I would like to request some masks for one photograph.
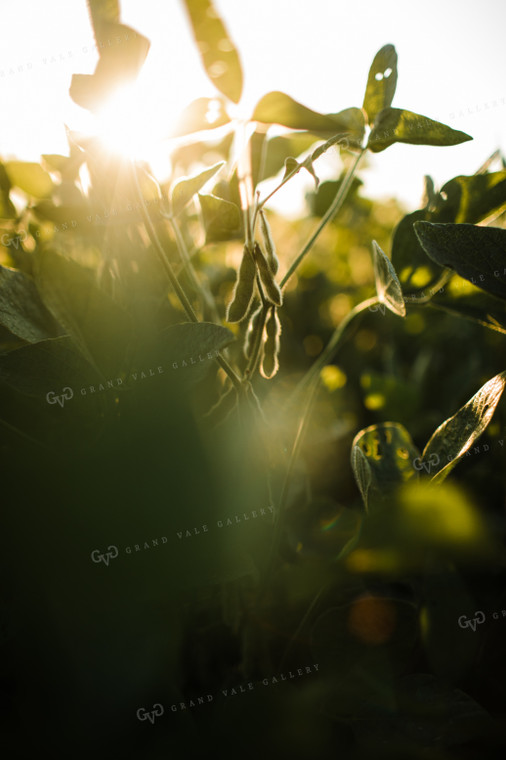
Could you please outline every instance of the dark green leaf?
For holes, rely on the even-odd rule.
[[[0,324],[7,328],[12,333],[27,342],[34,343],[55,337],[60,333],[59,327],[43,304],[33,281],[23,273],[10,268],[0,267]]]
[[[415,233],[413,225],[415,221],[424,221],[433,218],[427,209],[422,209],[407,215],[402,219],[394,230],[391,255],[392,263],[399,275],[399,279],[406,291],[406,286],[413,285],[417,288],[424,288],[430,283],[437,279],[443,270],[427,256]]]
[[[51,250],[44,250],[39,256],[36,262],[36,281],[37,287],[46,306],[73,340],[91,364],[108,377],[112,377],[120,369],[131,341],[131,328],[127,313],[96,285],[94,274],[89,270]]]
[[[380,152],[396,142],[423,145],[445,146],[456,145],[471,140],[471,136],[421,115],[406,110],[387,107],[382,110],[375,119],[374,126],[369,137],[368,148],[374,152]]]
[[[422,246],[430,258],[440,265],[453,269],[461,276],[486,291],[502,298],[506,298],[506,230],[499,228],[474,226],[470,224],[437,224],[418,220],[414,225],[415,232]]]
[[[204,67],[210,79],[220,92],[237,104],[241,98],[243,82],[242,69],[238,53],[224,25],[211,0],[182,0],[190,19],[194,35]]]
[[[506,207],[506,171],[499,171],[491,173],[466,176],[458,176],[448,182],[442,187],[440,193],[447,198],[443,205],[445,218],[433,219],[429,221],[451,222],[476,224],[486,218],[499,215]]]
[[[0,356],[0,380],[22,393],[46,400],[46,395],[51,392],[61,394],[65,386],[71,388],[73,394],[77,395],[77,389],[96,380],[96,375],[90,366],[76,350],[69,338],[64,337],[42,341],[33,345],[23,347]]]
[[[267,94],[259,101],[254,110],[251,120],[269,124],[277,124],[297,130],[302,130],[325,136],[332,136],[337,133],[350,134],[358,141],[362,138],[364,127],[363,113],[358,108],[350,108],[338,113],[325,115],[311,110],[284,93],[278,91],[274,91]]]
[[[201,206],[204,226],[206,234],[206,243],[218,242],[241,238],[243,233],[241,211],[235,204],[212,195],[198,195]]]
[[[395,709],[387,712],[383,709],[379,710],[375,705],[364,705],[354,721],[356,737],[359,742],[383,756],[386,750],[392,756],[415,757],[420,749],[465,745],[469,740],[485,737],[493,728],[492,718],[478,703],[462,691],[439,681],[432,674],[412,674],[401,678],[396,689]]]
[[[401,286],[393,265],[377,243],[373,240],[373,256],[376,286],[378,297],[381,303],[385,304],[394,314],[404,317],[406,314],[406,310]]]
[[[506,334],[506,312],[503,300],[469,285],[466,280],[466,290],[437,293],[431,298],[431,304],[443,310],[478,323],[495,331]]]
[[[388,493],[391,488],[411,478],[416,476],[417,472],[413,465],[414,460],[420,457],[419,451],[414,445],[408,432],[401,424],[393,422],[386,422],[371,426],[359,432],[355,437],[352,443],[352,466],[354,474],[364,499],[367,508],[373,499],[389,498]]]
[[[398,75],[397,70],[397,54],[395,48],[392,44],[388,44],[379,50],[374,59],[369,71],[368,79],[363,103],[363,107],[367,114],[369,123],[372,125],[378,113],[391,105],[395,93]]]
[[[192,177],[185,177],[181,179],[174,185],[171,196],[172,208],[173,214],[177,215],[202,188],[222,167],[226,162],[222,161]]]
[[[453,416],[440,425],[433,434],[424,449],[422,457],[423,463],[431,462],[436,464],[436,469],[432,480],[440,481],[445,479],[453,468],[485,430],[493,416],[506,384],[506,372],[502,372],[484,384],[476,394]]]
[[[180,380],[182,385],[190,387],[204,378],[214,364],[213,360],[218,352],[235,340],[234,334],[228,329],[220,325],[204,322],[198,323],[183,323],[171,326],[162,331],[159,336],[157,350],[162,366],[170,365],[173,369],[174,378]],[[177,368],[172,367],[177,363]]]

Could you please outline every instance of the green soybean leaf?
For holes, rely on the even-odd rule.
[[[4,267],[0,267],[0,324],[21,339],[30,343],[34,343],[54,337],[61,333],[60,328],[42,302],[34,282],[22,272]]]
[[[76,350],[70,338],[66,337],[61,337],[54,339],[45,340],[35,344],[23,347],[0,356],[0,380],[21,393],[43,400],[49,392],[61,394],[64,387],[70,388],[73,394],[78,394],[76,389],[85,385],[89,382],[93,383],[97,378],[91,367]]]
[[[363,103],[363,107],[367,114],[369,122],[372,125],[378,113],[391,105],[395,93],[398,75],[397,68],[397,54],[395,48],[392,44],[387,44],[379,50],[374,59],[369,71],[368,79]]]
[[[192,177],[185,177],[179,180],[173,187],[171,196],[172,207],[172,211],[175,215],[179,214],[191,199],[195,195],[199,192],[206,183],[209,180],[221,169],[225,162],[221,161],[200,173]]]
[[[202,62],[208,76],[218,90],[235,103],[239,102],[242,93],[243,81],[242,69],[238,53],[224,25],[211,0],[182,0],[187,12],[192,26],[194,37],[198,47]]]
[[[4,166],[10,181],[12,185],[21,189],[29,195],[38,198],[45,198],[51,194],[53,187],[53,183],[49,174],[43,170],[39,164],[30,162],[16,161],[7,161]]]
[[[73,340],[89,362],[106,376],[111,377],[120,369],[131,341],[131,327],[128,314],[97,286],[93,272],[51,250],[47,249],[38,256],[35,267],[35,278],[37,287],[45,305]]]
[[[202,211],[203,220],[206,236],[206,243],[226,241],[241,238],[243,233],[241,212],[237,205],[213,195],[198,194],[199,199]]]
[[[405,289],[414,281],[415,288],[424,288],[436,279],[443,272],[442,268],[429,258],[420,243],[414,229],[414,222],[428,220],[433,218],[430,212],[426,209],[420,209],[405,216],[398,224],[394,230],[391,253],[392,264],[399,276],[399,280]]]
[[[373,152],[380,152],[396,142],[411,144],[442,146],[456,145],[473,139],[469,135],[421,115],[405,110],[388,107],[383,109],[376,117],[369,139],[367,147]]]
[[[495,331],[506,334],[506,314],[503,300],[470,285],[466,282],[467,290],[453,290],[435,294],[430,301],[432,305],[449,313],[458,315]]]
[[[352,468],[366,506],[370,507],[371,503],[378,502],[388,499],[390,490],[395,486],[417,475],[417,471],[413,464],[420,457],[420,453],[412,441],[408,432],[401,424],[394,422],[384,422],[367,428],[359,432],[355,437],[352,443]]]
[[[289,135],[274,137],[268,140],[266,145],[264,146],[263,142],[257,145],[252,143],[252,169],[253,181],[255,185],[261,181],[277,174],[283,167],[287,158],[296,157],[308,150],[315,142],[317,138],[313,135],[303,132],[295,132]]]
[[[422,246],[429,257],[441,266],[452,268],[461,276],[486,291],[502,298],[506,298],[506,230],[499,228],[477,226],[469,224],[441,224],[419,221],[414,224],[415,232]]]
[[[506,171],[499,171],[486,174],[479,174],[468,176],[458,176],[449,181],[441,188],[440,195],[446,197],[444,204],[445,213],[449,218],[434,219],[430,221],[445,221],[459,223],[468,223],[475,224],[486,218],[496,217],[506,209]]]
[[[315,190],[317,190],[319,185],[320,180],[316,174],[310,157],[302,162],[300,164],[294,157],[288,157],[285,162],[285,171],[283,176],[283,180],[287,178],[290,175],[296,170],[297,172],[304,168],[310,173],[314,180],[315,184]]]
[[[164,366],[170,366],[173,371],[174,378],[180,380],[182,385],[186,387],[191,387],[203,379],[213,366],[213,360],[219,351],[236,340],[234,334],[228,329],[220,325],[206,322],[198,323],[182,323],[168,327],[161,332],[158,337],[158,353],[160,364]]]
[[[479,742],[487,735],[495,731],[494,723],[488,713],[467,694],[436,678],[431,674],[415,673],[401,678],[396,685],[395,707],[387,711],[372,703],[363,705],[352,721],[357,742],[368,751],[380,752],[380,757],[425,757],[428,751],[439,757],[438,748],[466,746],[472,740]]]
[[[377,243],[373,240],[373,256],[376,286],[378,297],[381,303],[385,304],[393,313],[403,317],[406,315],[406,310],[401,286],[393,265]]]
[[[361,139],[364,129],[364,119],[361,110],[356,108],[350,108],[338,113],[325,115],[311,110],[284,93],[278,91],[274,91],[267,94],[257,103],[252,116],[252,120],[269,124],[277,124],[297,130],[302,130],[323,136],[332,136],[339,132],[351,134],[357,140]]]
[[[0,161],[0,218],[5,219],[14,219],[17,215],[16,210],[10,199],[9,195],[11,187],[11,183],[4,166]]]
[[[441,424],[432,435],[424,449],[422,456],[422,462],[431,462],[436,465],[436,470],[432,480],[439,481],[444,480],[453,468],[485,430],[493,416],[506,384],[506,371],[495,376],[482,386],[476,394],[453,416]]]

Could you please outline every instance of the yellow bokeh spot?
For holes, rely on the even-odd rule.
[[[339,367],[332,365],[328,365],[323,367],[320,373],[322,381],[326,388],[331,392],[343,387],[347,381],[347,376]]]
[[[407,316],[404,323],[405,329],[408,334],[415,335],[421,333],[425,327],[425,320],[422,314],[417,312],[413,312]]]
[[[373,393],[367,395],[364,400],[364,404],[367,409],[374,411],[382,408],[386,404],[386,399],[384,395],[380,393]]]

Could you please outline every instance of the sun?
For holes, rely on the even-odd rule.
[[[150,163],[158,163],[168,156],[167,138],[173,120],[159,95],[139,81],[119,87],[96,114],[95,123],[96,135],[108,151],[125,159],[146,161]]]

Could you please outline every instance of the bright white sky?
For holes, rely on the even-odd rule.
[[[354,4],[328,0],[214,0],[242,56],[245,78],[244,107],[249,110],[264,93],[278,88],[317,111],[330,112],[361,105],[369,66],[377,50],[386,43],[395,44],[399,58],[399,80],[393,105],[424,114],[470,134],[474,141],[447,148],[397,145],[370,159],[370,168],[361,172],[369,196],[397,196],[416,209],[423,189],[423,174],[430,173],[439,185],[458,174],[472,174],[497,147],[506,150],[506,47],[504,39],[506,1],[500,0],[426,0],[422,5],[402,0],[364,0]],[[38,161],[41,153],[68,152],[63,123],[78,131],[92,127],[90,115],[71,101],[68,92],[72,73],[93,73],[97,57],[84,0],[2,0],[0,7],[0,84],[2,111],[0,126],[0,155]],[[169,127],[181,108],[196,97],[215,94],[202,69],[179,0],[122,0],[122,20],[151,39],[151,49],[139,83],[143,100],[134,113],[143,114],[152,132],[151,143]],[[278,198],[286,208],[297,200],[288,186]],[[296,179],[298,192],[306,180]]]

